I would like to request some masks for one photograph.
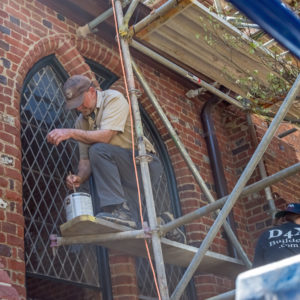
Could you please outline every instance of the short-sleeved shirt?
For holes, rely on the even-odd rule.
[[[92,116],[86,117],[80,114],[76,121],[75,126],[76,129],[91,130],[112,130],[119,132],[111,138],[110,144],[124,148],[131,149],[132,145],[131,138],[131,127],[129,113],[129,106],[127,101],[121,93],[115,90],[108,90],[104,91],[97,91],[97,102],[95,110]],[[91,145],[79,142],[80,159],[88,159],[88,150]]]
[[[107,90],[103,91],[97,91],[97,102],[95,110],[90,116],[86,117],[80,114],[75,123],[75,128],[85,130],[112,130],[117,131],[117,134],[112,137],[110,144],[127,149],[132,149],[131,124],[129,112],[129,105],[123,94],[115,90]],[[91,145],[79,142],[80,159],[88,159],[88,150]],[[152,146],[148,140],[146,140],[146,149],[150,152],[155,152]]]
[[[253,263],[253,267],[257,267],[266,264],[274,262],[294,255],[300,254],[300,225],[296,224],[292,222],[288,222],[281,225],[271,228],[263,233],[260,237],[258,241],[256,246],[254,259]]]

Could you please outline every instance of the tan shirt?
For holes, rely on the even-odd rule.
[[[132,149],[131,126],[129,108],[129,104],[123,95],[119,92],[115,90],[106,90],[104,91],[97,91],[97,102],[93,117],[89,116],[88,118],[84,117],[80,114],[76,121],[75,126],[76,129],[91,130],[113,130],[119,132],[111,138],[110,144],[128,149]],[[88,159],[88,152],[90,145],[85,143],[79,142],[80,159]],[[146,149],[150,152],[155,152],[151,144],[147,139],[146,144]]]

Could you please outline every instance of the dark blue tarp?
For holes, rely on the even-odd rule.
[[[257,24],[291,52],[300,59],[300,18],[294,13],[284,4],[278,0],[228,0],[255,23]]]

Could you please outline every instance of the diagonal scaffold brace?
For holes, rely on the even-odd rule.
[[[201,262],[206,252],[213,241],[223,223],[225,222],[226,218],[237,200],[240,196],[245,186],[269,145],[277,129],[291,106],[294,100],[300,91],[300,76],[299,74],[292,87],[286,97],[273,120],[253,155],[235,186],[218,216],[206,236],[197,252],[176,288],[171,297],[172,300],[179,300],[189,281],[190,281],[198,266]]]

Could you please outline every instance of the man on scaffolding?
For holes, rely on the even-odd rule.
[[[96,90],[92,82],[88,77],[81,75],[74,75],[65,82],[63,89],[66,100],[66,109],[76,109],[80,114],[75,123],[75,129],[53,129],[47,136],[47,141],[57,146],[60,142],[72,138],[78,142],[80,157],[77,174],[71,174],[67,176],[66,181],[67,186],[70,190],[74,186],[84,192],[89,192],[89,179],[92,174],[92,193],[97,210],[96,217],[130,227],[136,228],[138,220],[138,209],[137,204],[138,194],[132,154],[131,124],[129,110],[129,105],[125,98],[120,92],[113,90],[100,91]],[[149,141],[145,137],[145,143],[148,154],[152,156],[152,161],[148,163],[153,187],[158,182],[162,172],[161,162],[155,154],[155,150]],[[184,233],[177,229],[169,234],[169,238],[185,242]],[[161,215],[159,219],[161,223],[171,221],[172,215],[167,212]],[[138,167],[139,179],[141,173]]]

